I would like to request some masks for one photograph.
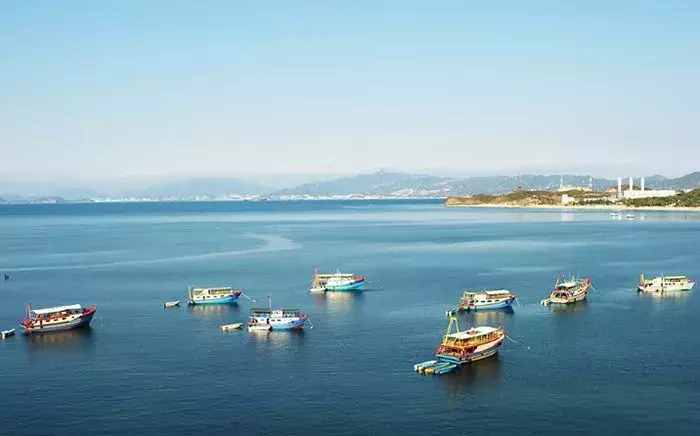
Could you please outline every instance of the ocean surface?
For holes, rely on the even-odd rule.
[[[635,293],[639,273],[700,276],[700,213],[636,212],[634,220],[613,220],[607,211],[495,209],[447,209],[435,201],[321,202],[91,204],[0,206],[0,270],[12,277],[0,283],[0,329],[16,327],[27,303],[37,307],[78,303],[98,307],[91,329],[26,337],[21,334],[0,342],[0,434],[44,435],[57,434],[273,434],[284,435],[417,434],[545,434],[582,433],[697,434],[700,423],[700,296],[696,291],[660,298]],[[497,356],[444,376],[421,376],[411,370],[414,363],[430,359],[447,325],[445,311],[455,305],[463,288],[509,288],[520,296],[513,312],[483,312],[461,316],[462,325],[504,325],[509,337]],[[221,333],[220,324],[245,321],[250,307],[265,305],[269,295],[274,306],[297,307],[309,313],[313,327],[300,332]],[[164,301],[184,298],[188,285],[241,287],[258,302],[241,299],[238,305],[163,309]],[[592,277],[594,288],[587,302],[561,308],[541,306],[559,272]],[[313,269],[364,273],[370,282],[363,293],[308,294]]]

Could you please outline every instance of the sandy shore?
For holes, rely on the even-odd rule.
[[[528,205],[528,206],[508,204],[446,204],[445,207],[452,208],[501,208],[524,209],[540,209],[563,210],[587,210],[610,211],[652,211],[675,212],[700,212],[700,207],[683,207],[663,206],[641,207],[633,207],[622,205]]]

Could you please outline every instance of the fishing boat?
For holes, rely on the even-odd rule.
[[[229,287],[197,288],[190,287],[188,290],[188,302],[190,305],[209,304],[227,304],[236,303],[243,291]]]
[[[342,273],[339,270],[338,272],[331,274],[314,273],[310,290],[310,292],[341,291],[350,291],[361,290],[365,284],[366,278],[363,276],[354,274]]]
[[[176,301],[172,301],[166,302],[164,304],[164,308],[172,308],[176,307],[180,305],[180,300],[174,300]]]
[[[577,278],[572,275],[569,279],[563,281],[558,277],[555,285],[548,298],[541,301],[541,304],[545,305],[554,304],[569,304],[578,302],[586,299],[588,293],[592,286],[592,282],[590,278]]]
[[[89,325],[96,311],[96,306],[92,306],[85,308],[78,304],[73,305],[62,306],[40,309],[33,309],[28,305],[26,318],[19,323],[26,335],[27,334],[69,330],[77,328],[84,327]]]
[[[8,329],[10,330],[6,330],[0,331],[0,339],[4,340],[5,339],[11,336],[14,336],[15,332],[15,329]]]
[[[255,308],[251,309],[248,324],[249,331],[260,330],[285,330],[302,329],[308,320],[308,315],[297,309],[273,309],[271,305],[271,301],[268,296],[269,308]]]
[[[466,311],[499,309],[510,308],[516,299],[516,295],[508,290],[487,290],[479,292],[465,291],[460,299],[459,306],[459,310]]]
[[[638,292],[651,293],[658,293],[682,291],[688,291],[692,290],[695,284],[695,281],[683,275],[675,276],[665,276],[655,277],[651,279],[646,279],[643,273],[640,276],[640,280],[637,288]]]
[[[488,326],[473,327],[465,331],[460,330],[458,318],[454,313],[450,313],[448,326],[442,340],[435,353],[435,359],[415,364],[414,369],[417,373],[439,375],[449,373],[462,365],[490,357],[497,353],[505,338],[505,330],[501,327],[497,328]]]

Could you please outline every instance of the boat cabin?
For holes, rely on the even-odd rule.
[[[38,309],[31,309],[29,312],[29,318],[33,321],[51,322],[54,321],[66,321],[70,317],[82,314],[84,310],[80,304],[76,304],[74,305],[62,306],[50,308]]]
[[[217,287],[213,288],[193,288],[189,291],[191,299],[200,300],[217,299],[229,296],[239,292],[230,287]]]

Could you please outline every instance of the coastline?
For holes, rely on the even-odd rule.
[[[670,212],[700,212],[700,207],[685,207],[663,206],[640,206],[636,207],[623,205],[526,205],[504,204],[493,204],[483,203],[481,204],[443,204],[447,208],[497,208],[520,209],[541,209],[564,210],[581,210],[614,211],[622,210],[627,211],[647,211]]]

